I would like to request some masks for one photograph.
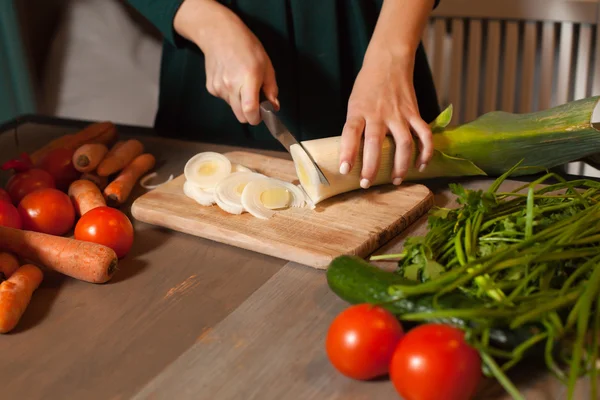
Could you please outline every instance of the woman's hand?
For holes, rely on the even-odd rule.
[[[260,91],[264,92],[265,96],[279,110],[278,89],[273,66],[261,43],[236,14],[214,0],[185,0],[176,15],[174,21],[174,28],[182,36],[196,44],[204,54],[207,81],[206,86],[209,93],[224,100],[229,104],[240,123],[260,124],[261,120],[259,109]]]
[[[412,131],[417,137],[420,151],[416,166],[422,171],[432,156],[433,149],[429,125],[421,119],[413,86],[413,59],[410,57],[379,54],[367,57],[357,78],[348,105],[347,120],[342,133],[340,156],[340,173],[344,174],[349,172],[356,159],[364,132],[363,160],[360,186],[367,189],[375,178],[379,169],[381,151],[384,138],[387,134],[392,134],[395,144],[394,166],[392,173],[393,183],[399,186],[408,171],[413,157],[414,147]]]
[[[347,120],[342,133],[340,156],[340,174],[347,174],[354,165],[364,132],[363,159],[360,186],[367,189],[374,180],[379,169],[382,144],[386,134],[392,134],[396,146],[392,176],[394,185],[400,185],[411,165],[414,150],[418,147],[420,151],[415,167],[422,171],[430,160],[433,153],[432,136],[429,126],[420,116],[413,83],[413,77],[415,56],[425,24],[434,4],[434,0],[385,0],[379,18],[360,71],[355,82],[348,104]],[[418,145],[414,147],[413,134],[418,138]]]

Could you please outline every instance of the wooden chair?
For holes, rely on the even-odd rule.
[[[441,105],[453,104],[455,112],[452,124],[468,122],[484,113],[496,110],[523,113],[545,109],[574,100],[600,94],[600,0],[443,0],[432,15],[422,38],[432,69]],[[600,171],[578,161],[567,166],[567,172],[600,177]]]

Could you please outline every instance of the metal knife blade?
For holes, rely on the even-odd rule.
[[[296,139],[277,116],[273,105],[268,101],[263,101],[260,105],[260,110],[263,121],[273,136],[285,147],[288,152],[290,152],[290,148],[294,143],[300,146],[308,156],[315,167],[319,176],[321,183],[329,186],[329,182],[313,158],[303,145],[299,142]]]
[[[594,129],[599,130],[600,130],[600,101],[598,101],[595,106],[591,117],[591,124]]]

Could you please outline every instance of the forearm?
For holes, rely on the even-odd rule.
[[[377,53],[384,52],[394,56],[406,56],[413,57],[420,42],[424,28],[436,2],[435,0],[385,0],[382,7],[371,41],[368,47],[367,53]]]
[[[239,18],[230,10],[216,0],[184,0],[174,19],[173,24],[175,31],[183,37],[195,43],[200,49],[204,51],[204,46],[209,43],[215,31],[225,23],[229,21],[234,21],[238,22]]]

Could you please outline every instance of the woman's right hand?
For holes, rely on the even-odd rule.
[[[240,123],[260,124],[261,120],[259,108],[261,90],[275,108],[279,110],[278,88],[272,63],[261,43],[235,13],[214,0],[184,0],[174,18],[174,28],[177,33],[196,44],[204,54],[207,81],[206,86],[209,93],[224,100],[229,104]]]

